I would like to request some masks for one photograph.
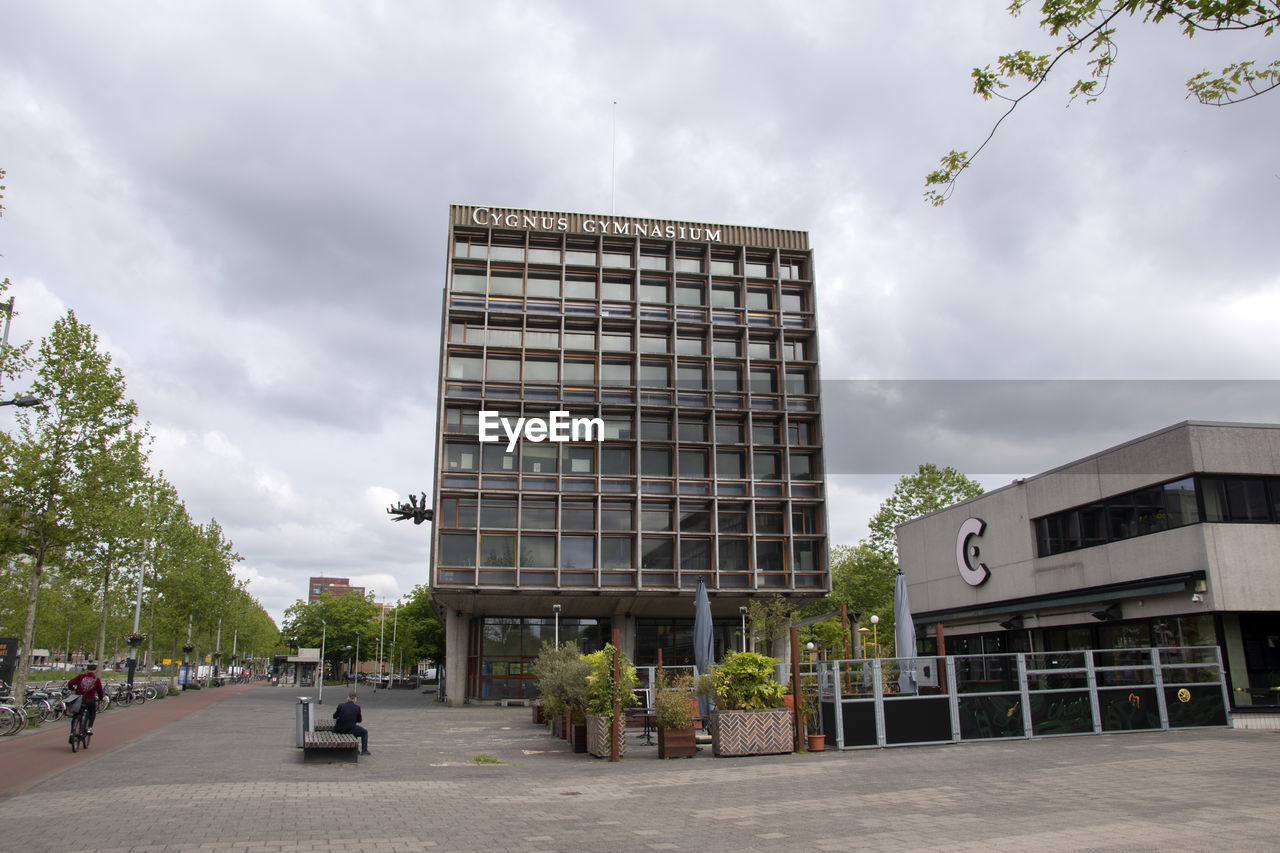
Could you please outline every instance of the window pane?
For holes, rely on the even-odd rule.
[[[474,534],[456,534],[446,533],[441,535],[440,540],[441,550],[439,562],[441,565],[456,566],[474,566],[476,562],[476,548]]]
[[[785,570],[784,549],[784,542],[777,540],[758,540],[756,548],[756,572],[780,572]]]
[[[679,476],[683,478],[704,478],[708,476],[707,465],[707,451],[700,449],[681,449],[679,453]]]
[[[475,442],[445,441],[445,469],[451,471],[473,471],[478,470],[479,456],[479,444]]]
[[[565,500],[562,506],[561,523],[563,529],[572,530],[595,530],[595,520],[594,505],[593,501],[573,500]]]
[[[736,571],[746,571],[750,569],[748,545],[750,540],[744,539],[732,539],[720,538],[718,549],[718,565],[721,572]]]
[[[680,541],[680,568],[682,572],[709,572],[711,568],[711,544],[709,539],[691,539],[682,537]]]
[[[523,473],[544,474],[555,473],[557,469],[558,448],[554,445],[545,443],[537,443],[523,442],[521,453]]]
[[[525,529],[542,530],[554,530],[556,526],[555,517],[555,499],[534,499],[526,498],[522,503],[520,511],[521,527]]]
[[[629,537],[614,537],[606,536],[601,538],[601,569],[629,569],[634,568],[633,564],[632,549],[633,540]]]
[[[711,527],[711,515],[710,506],[703,504],[682,504],[680,516],[680,532],[709,532]]]
[[[671,537],[665,537],[643,536],[642,544],[641,569],[670,569],[674,568],[673,551],[673,541]]]
[[[524,567],[541,568],[555,568],[555,535],[537,535],[523,534],[520,538],[520,565]]]
[[[748,533],[747,519],[748,515],[745,507],[737,504],[722,504],[718,512],[718,529],[720,533]]]
[[[482,533],[481,537],[479,565],[483,567],[515,567],[515,534],[505,534]]]
[[[643,506],[642,513],[642,526],[643,530],[660,531],[673,531],[673,512],[669,504],[655,506],[647,501]]]
[[[744,454],[739,451],[717,451],[716,458],[717,469],[716,474],[718,478],[727,479],[741,479],[745,477],[743,464]]]
[[[601,511],[601,529],[611,531],[629,531],[633,529],[633,508],[631,504],[605,503]]]
[[[645,476],[656,476],[665,477],[671,475],[671,450],[664,448],[642,447],[642,469],[641,473]]]
[[[624,447],[609,445],[601,446],[601,473],[609,476],[630,475],[634,473],[633,466],[633,449],[629,447]]]
[[[488,528],[513,528],[517,526],[516,519],[516,500],[512,498],[504,498],[484,497],[481,502],[480,521],[481,527]]]
[[[566,535],[561,537],[562,558],[561,563],[562,568],[590,569],[595,568],[595,537],[591,535]]]
[[[755,479],[781,479],[780,456],[779,452],[757,452],[753,454],[754,474]]]

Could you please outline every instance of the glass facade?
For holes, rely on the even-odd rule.
[[[1033,520],[1038,556],[1042,557],[1109,543],[1202,522],[1251,523],[1280,523],[1280,477],[1198,474],[1118,495]]]
[[[440,463],[437,467],[433,589],[687,589],[701,577],[711,589],[821,592],[829,587],[811,252],[708,242],[544,233],[534,230],[454,226],[445,305]],[[526,433],[509,451],[506,432],[497,443],[480,442],[480,411],[494,411],[511,423],[560,411],[601,422],[602,440],[555,444]]]

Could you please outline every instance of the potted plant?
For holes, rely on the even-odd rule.
[[[582,657],[575,642],[566,642],[557,648],[553,643],[545,642],[535,662],[533,670],[538,682],[547,717],[551,722],[551,731],[554,736],[569,738],[576,751],[585,751],[585,727],[581,712],[590,666]],[[581,738],[572,739],[573,711],[577,709],[578,725],[584,727]],[[576,747],[582,743],[582,750]]]
[[[819,698],[815,690],[808,689],[804,684],[801,688],[799,701],[805,725],[807,748],[809,752],[825,751],[825,734],[819,731],[821,727]]]
[[[587,752],[598,757],[610,756],[613,732],[620,728],[618,720],[614,718],[613,710],[616,699],[620,709],[639,705],[639,700],[634,690],[637,679],[636,668],[625,656],[621,656],[618,680],[614,680],[614,645],[606,644],[604,648],[583,658],[590,667],[584,697],[587,731]],[[625,755],[625,738],[618,737],[618,757]]]
[[[779,660],[753,652],[732,652],[710,674],[715,696],[716,710],[712,712],[713,753],[717,756],[729,756],[788,753],[794,749],[792,712],[784,706],[784,686],[775,678],[774,669]]]
[[[693,709],[697,701],[693,694],[693,680],[691,675],[682,675],[675,678],[661,677],[653,697],[653,709],[658,731],[658,758],[694,757],[696,750]]]

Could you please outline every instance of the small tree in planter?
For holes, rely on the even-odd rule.
[[[713,752],[717,756],[787,753],[793,751],[792,712],[784,706],[784,687],[774,675],[778,659],[751,652],[733,652],[709,674],[715,692],[716,709],[712,714]]]
[[[682,675],[673,679],[665,675],[659,680],[653,699],[655,719],[658,727],[658,751],[660,759],[680,757],[693,757],[696,752],[693,709],[697,701],[693,694],[693,678],[689,675]]]
[[[590,673],[587,677],[585,694],[588,752],[598,757],[610,756],[612,733],[618,727],[613,715],[616,694],[620,709],[639,705],[639,699],[634,690],[638,675],[634,666],[623,654],[620,661],[619,676],[615,684],[613,668],[615,650],[613,644],[606,644],[604,648],[583,658],[590,665]],[[625,752],[625,738],[619,738],[618,754],[621,758]]]
[[[540,691],[548,719],[562,718],[563,736],[568,737],[575,709],[580,717],[585,698],[587,678],[591,671],[590,665],[581,655],[576,642],[565,641],[558,649],[552,642],[545,642],[534,664],[533,671],[538,680]]]

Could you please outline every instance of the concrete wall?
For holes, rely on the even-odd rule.
[[[1195,472],[1277,475],[1280,471],[1280,426],[1182,423],[908,523],[899,528],[899,551],[913,612],[978,607],[1011,599],[1069,593],[1076,590],[1194,571],[1206,571],[1208,589],[1201,607],[1206,610],[1280,610],[1280,525],[1203,523],[1037,559],[1031,519]],[[973,517],[986,521],[985,534],[972,540],[992,575],[977,588],[964,583],[957,566],[957,535],[964,520]],[[1145,615],[1189,611],[1191,603],[1178,596],[1162,602],[1144,601]]]

